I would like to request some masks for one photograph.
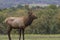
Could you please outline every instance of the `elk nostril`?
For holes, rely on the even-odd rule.
[[[34,18],[37,19],[37,17]]]

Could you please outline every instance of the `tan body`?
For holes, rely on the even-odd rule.
[[[12,29],[12,28],[16,29],[20,29],[19,32],[20,32],[20,36],[19,40],[20,40],[21,36],[21,30],[23,34],[23,40],[24,40],[24,30],[27,26],[32,25],[30,24],[34,21],[33,20],[37,18],[35,15],[34,16],[32,12],[28,12],[28,16],[16,17],[10,17],[6,18],[4,22],[8,25],[9,25],[8,34],[9,40],[11,40],[10,33],[10,32]]]
[[[16,27],[21,28],[24,26],[25,28],[25,25],[23,19],[24,21],[24,17],[10,17],[6,19],[6,23],[9,25],[10,25],[14,28],[18,28]]]

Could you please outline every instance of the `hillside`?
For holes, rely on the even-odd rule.
[[[32,3],[37,4],[56,4],[60,5],[60,0],[0,0],[0,9],[3,8],[5,8],[15,6],[21,4],[34,4]]]

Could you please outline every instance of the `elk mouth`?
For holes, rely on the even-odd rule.
[[[35,17],[36,20],[38,17]]]

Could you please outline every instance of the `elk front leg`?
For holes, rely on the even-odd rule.
[[[21,40],[21,29],[19,29],[19,40]]]
[[[12,29],[10,26],[8,29],[8,36],[9,40],[11,40],[10,33]]]
[[[22,29],[23,39],[24,40],[24,29]]]

